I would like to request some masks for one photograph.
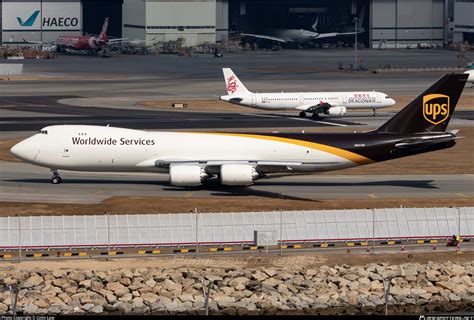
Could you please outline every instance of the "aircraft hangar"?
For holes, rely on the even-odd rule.
[[[262,34],[269,28],[306,29],[321,32],[349,32],[354,29],[354,18],[359,18],[361,26],[365,31],[359,35],[359,41],[367,47],[380,48],[399,48],[414,47],[424,43],[439,46],[453,42],[474,41],[474,1],[468,0],[290,0],[99,0],[3,0],[1,7],[1,43],[20,44],[25,39],[33,41],[51,41],[56,39],[59,34],[97,34],[106,16],[110,17],[109,34],[116,37],[125,37],[133,39],[145,39],[148,45],[161,41],[168,41],[183,38],[187,46],[208,43],[224,43],[230,38],[242,32]],[[353,40],[351,35],[334,39],[325,39],[324,42],[338,41],[352,46]],[[63,18],[62,23],[40,24],[48,16],[59,19]],[[27,20],[38,10],[40,19],[32,19],[30,26]],[[74,19],[74,24],[65,25],[65,18]]]

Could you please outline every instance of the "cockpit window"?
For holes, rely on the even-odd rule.
[[[37,133],[44,134],[48,134],[48,131],[46,130],[41,130]]]
[[[385,96],[385,99],[390,99],[390,97],[389,96]]]

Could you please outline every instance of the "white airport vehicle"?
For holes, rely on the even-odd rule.
[[[151,132],[120,128],[84,125],[58,125],[45,127],[36,134],[18,143],[11,148],[11,153],[26,162],[51,169],[53,173],[51,183],[56,184],[62,182],[57,170],[108,172],[156,172],[169,173],[171,184],[175,186],[198,186],[210,178],[217,177],[223,185],[236,186],[248,186],[258,179],[272,173],[282,173],[286,174],[318,172],[352,167],[453,147],[457,141],[456,131],[446,132],[447,126],[464,87],[468,75],[447,74],[379,128],[370,132],[348,133],[240,133],[196,132]]]
[[[376,109],[384,108],[395,105],[395,100],[391,98],[386,94],[381,92],[371,91],[337,92],[292,92],[270,93],[256,93],[249,91],[230,68],[223,68],[223,72],[227,91],[227,95],[220,96],[221,100],[236,104],[264,110],[295,110],[300,111],[300,117],[306,117],[306,113],[311,113],[313,118],[319,118],[319,114],[323,114],[335,116],[341,116],[345,115],[348,109],[372,109],[375,117],[376,113]]]

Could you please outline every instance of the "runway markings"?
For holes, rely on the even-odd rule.
[[[464,198],[471,198],[471,197],[463,193],[456,193],[456,195],[457,195]]]
[[[190,191],[186,193],[185,196],[187,198],[192,197],[193,193],[194,192]]]
[[[369,197],[374,199],[378,199],[379,197],[372,193],[369,193],[368,195]]]
[[[334,126],[345,127],[347,127],[347,125],[330,122],[322,121],[314,121],[312,122],[326,124]]]

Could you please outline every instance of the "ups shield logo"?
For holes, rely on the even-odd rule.
[[[446,95],[440,94],[430,94],[423,97],[423,115],[426,120],[432,124],[436,125],[444,121],[449,117],[450,97]]]

